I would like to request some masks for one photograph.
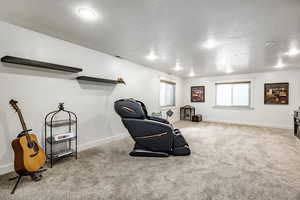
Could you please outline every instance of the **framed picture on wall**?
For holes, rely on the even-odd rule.
[[[269,83],[264,85],[264,103],[267,104],[284,105],[288,105],[289,103],[289,83]]]
[[[205,102],[205,86],[192,86],[191,89],[191,102]]]

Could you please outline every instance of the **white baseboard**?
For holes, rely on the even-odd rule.
[[[90,142],[84,144],[78,145],[78,150],[79,152],[87,149],[99,146],[105,144],[115,141],[123,139],[130,136],[129,135],[128,133],[123,133],[125,134],[121,134],[105,138]],[[14,170],[14,164],[12,163],[8,163],[10,164],[0,165],[0,175],[15,171]]]
[[[0,167],[0,175],[8,173],[14,171],[14,164],[12,163],[4,165],[2,165]]]
[[[225,120],[220,120],[208,119],[204,121],[211,122],[221,123],[234,124],[242,125],[257,126],[262,127],[275,128],[288,129],[292,129],[292,127],[285,125],[276,124],[260,123],[251,123],[245,122],[247,123],[237,121]]]
[[[78,145],[78,150],[79,152],[82,151],[105,144],[115,141],[123,139],[130,136],[129,135],[128,133],[123,133],[125,134],[121,134],[105,138],[104,138],[90,142],[80,145]]]

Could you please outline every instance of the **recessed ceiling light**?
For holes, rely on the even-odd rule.
[[[192,69],[191,72],[189,74],[190,77],[194,77],[195,75],[194,71]]]
[[[151,52],[146,56],[146,60],[147,59],[151,61],[157,60],[158,58],[158,57],[152,49]]]
[[[292,48],[287,52],[286,51],[285,55],[290,56],[295,56],[299,54],[300,54],[300,50],[296,48]]]
[[[281,68],[285,67],[285,64],[283,63],[281,57],[278,61],[278,63],[273,67],[276,68]]]
[[[225,72],[228,74],[231,74],[233,71],[231,68],[228,68],[228,70],[227,68]]]
[[[202,47],[206,48],[207,49],[212,49],[218,46],[220,44],[218,42],[212,39],[209,40],[207,40],[203,45],[202,43]]]
[[[176,71],[180,71],[183,70],[183,69],[178,61],[177,63],[176,61],[176,65],[173,69]]]
[[[95,20],[97,18],[97,14],[96,13],[93,9],[85,7],[83,8],[79,8],[77,11],[80,17],[81,17],[86,20]]]

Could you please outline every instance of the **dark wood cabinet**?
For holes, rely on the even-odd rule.
[[[187,105],[185,106],[180,108],[180,120],[188,120],[192,121],[192,116],[196,115],[195,114],[195,107]]]

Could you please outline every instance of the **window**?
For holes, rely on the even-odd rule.
[[[160,106],[164,107],[169,106],[175,106],[175,93],[176,83],[171,82],[162,80],[160,82]]]
[[[217,83],[216,86],[216,106],[241,107],[250,107],[250,94],[251,90],[250,86],[250,82],[233,82],[231,83]]]

